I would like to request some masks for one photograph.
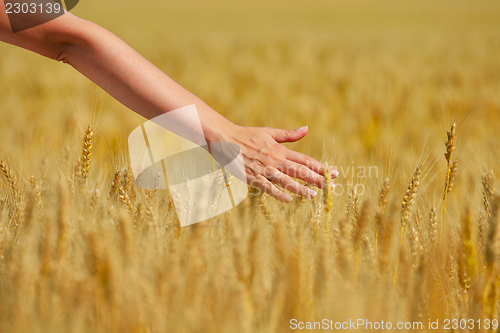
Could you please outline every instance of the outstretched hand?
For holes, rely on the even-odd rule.
[[[308,133],[308,127],[302,127],[296,130],[288,130],[263,127],[237,127],[225,132],[225,141],[235,143],[240,147],[243,156],[248,184],[265,192],[283,202],[289,202],[293,199],[289,194],[280,189],[276,185],[289,191],[299,195],[312,198],[316,195],[316,191],[299,183],[294,178],[300,179],[319,188],[323,187],[325,170],[326,166],[311,157],[289,149],[280,143],[299,141]],[[329,171],[334,179],[338,176],[338,171],[331,167]]]
[[[69,13],[42,25],[14,34],[8,28],[8,17],[0,12],[0,40],[28,49],[50,58],[67,63],[98,85],[123,104],[146,118],[151,119],[161,114],[192,104],[196,105],[207,143],[216,142],[231,142],[237,144],[242,152],[248,184],[262,190],[281,201],[290,202],[293,198],[275,185],[304,197],[315,197],[316,191],[297,182],[294,178],[303,180],[309,184],[319,187],[323,187],[325,165],[310,157],[286,148],[281,143],[297,141],[307,134],[307,127],[296,130],[288,130],[268,128],[242,127],[233,124],[161,71],[113,34],[95,24],[78,18]],[[333,167],[330,171],[334,179],[338,173]]]

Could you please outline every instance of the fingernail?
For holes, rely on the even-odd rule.
[[[335,168],[331,167],[330,168],[332,177],[334,178],[338,177],[339,173]]]
[[[303,131],[308,129],[308,126],[305,126],[301,127],[295,130],[298,132]]]
[[[292,197],[290,195],[286,195],[285,198],[286,202],[289,203],[292,201]]]
[[[332,180],[330,183],[332,189],[333,189],[337,186],[336,185]]]
[[[311,198],[314,198],[317,194],[317,192],[312,189],[308,188],[308,192]]]

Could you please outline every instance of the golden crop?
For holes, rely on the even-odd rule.
[[[127,134],[145,120],[118,104],[70,67],[7,45],[0,45],[0,332],[289,332],[291,319],[302,321],[365,319],[373,321],[430,321],[449,319],[498,319],[499,283],[499,198],[495,193],[500,157],[500,4],[489,1],[425,1],[406,4],[400,1],[288,1],[240,3],[227,1],[147,2],[86,0],[76,7],[74,13],[104,26],[125,40],[161,69],[235,123],[242,125],[293,128],[309,125],[309,135],[289,148],[305,152],[340,170],[336,188],[326,187],[312,200],[297,197],[288,205],[252,191],[248,198],[236,208],[214,219],[181,229],[168,191],[147,191],[136,186],[128,165]]]

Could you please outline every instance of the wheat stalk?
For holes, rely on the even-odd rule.
[[[331,183],[332,181],[330,169],[327,164],[326,166],[325,164],[324,173],[323,196],[323,201],[325,212],[325,232],[326,242],[328,243],[330,242],[329,227],[331,215],[331,211],[333,206],[333,187]]]
[[[59,233],[57,243],[57,247],[58,259],[60,263],[66,252],[67,246],[67,242],[69,230],[69,220],[70,218],[69,213],[70,207],[68,201],[68,194],[67,185],[64,179],[62,177],[60,180],[59,207],[58,222],[58,229]]]
[[[483,211],[486,216],[490,216],[491,212],[491,204],[495,194],[494,189],[494,181],[493,172],[491,171],[488,173],[484,173],[482,177],[483,197]]]
[[[125,214],[122,209],[118,216],[118,225],[120,228],[120,233],[122,237],[122,243],[125,254],[128,260],[132,254],[133,250],[133,230],[132,223],[130,220],[130,214]]]
[[[463,251],[465,255],[465,265],[467,273],[468,283],[474,278],[477,272],[477,260],[476,251],[473,240],[473,233],[470,209],[469,206],[466,206],[463,213],[462,218],[462,223],[461,227]]]
[[[483,255],[479,258],[482,259],[485,253],[485,247],[488,236],[487,233],[487,223],[488,219],[491,215],[491,209],[492,203],[494,196],[494,183],[493,172],[491,171],[488,173],[484,173],[482,176],[482,184],[483,192],[482,190],[483,203],[482,207],[479,213],[478,222],[478,239],[477,243],[478,247],[478,251]],[[481,262],[481,267],[485,266]]]
[[[499,216],[498,212],[500,205],[500,197],[494,196],[491,202],[491,214],[489,220],[489,227],[488,240],[486,246],[485,263],[486,261],[486,286],[483,293],[483,303],[485,310],[486,318],[491,319],[495,318],[497,311],[499,295],[499,288],[500,282],[498,274],[498,249],[499,251],[498,242],[498,230]]]
[[[355,227],[353,230],[353,245],[355,252],[355,277],[357,278],[358,273],[359,259],[361,248],[362,241],[364,237],[364,231],[366,227],[367,222],[369,213],[369,205],[367,201],[364,201],[361,207],[360,215],[355,219]]]
[[[387,198],[391,188],[390,179],[386,178],[380,191],[379,198],[378,207],[377,211],[375,215],[375,256],[377,256],[378,250],[378,238],[381,218],[385,211],[387,203]]]
[[[385,215],[382,215],[380,222],[380,233],[379,252],[377,253],[377,257],[379,264],[379,270],[383,273],[387,273],[388,269],[391,251],[391,247],[393,236],[393,229],[394,223],[388,219]]]

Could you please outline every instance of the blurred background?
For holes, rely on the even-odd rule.
[[[125,108],[69,66],[5,44],[0,44],[0,332],[288,332],[290,318],[302,320],[363,318],[388,321],[457,318],[498,318],[498,285],[498,240],[494,218],[493,181],[499,177],[500,144],[500,1],[486,0],[467,1],[335,0],[176,1],[82,0],[72,12],[113,32],[174,79],[232,121],[241,125],[293,128],[309,125],[309,135],[288,146],[337,167],[341,174],[335,181],[344,192],[335,196],[326,187],[311,201],[296,196],[292,204],[281,204],[266,196],[249,196],[238,208],[189,228],[180,228],[167,191],[146,191],[136,186],[128,169],[127,137],[145,119]],[[444,154],[447,134],[453,122],[457,125],[453,159],[458,158],[458,167],[444,188],[448,167]],[[83,137],[87,145],[93,145],[92,164],[82,146]],[[351,191],[353,184],[364,184],[363,193]],[[445,231],[439,243],[436,236],[442,225]],[[85,132],[91,123],[95,139]]]

